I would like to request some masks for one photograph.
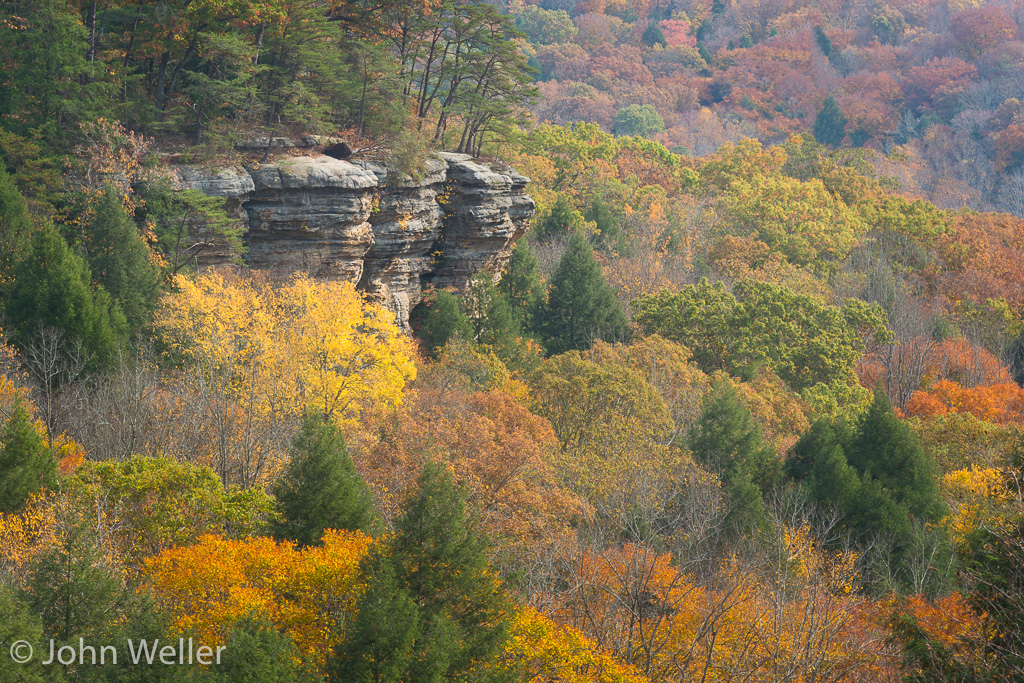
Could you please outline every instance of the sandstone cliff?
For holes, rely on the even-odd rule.
[[[281,276],[302,271],[318,278],[352,280],[374,300],[393,310],[400,325],[406,328],[410,311],[422,298],[421,283],[430,282],[439,287],[464,287],[473,275],[482,271],[496,275],[508,259],[513,242],[525,231],[536,206],[525,190],[529,179],[506,167],[473,160],[466,155],[440,154],[428,161],[424,177],[400,176],[379,162],[362,160],[344,161],[321,155],[290,157],[247,169],[240,166],[207,170],[184,166],[177,171],[181,187],[199,190],[208,195],[228,198],[228,211],[247,223],[245,261],[253,268]],[[214,248],[200,256],[200,266],[221,264],[233,256]]]

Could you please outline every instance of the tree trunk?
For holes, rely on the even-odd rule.
[[[181,59],[176,66],[173,72],[170,84],[167,90],[166,96],[164,100],[164,106],[160,112],[165,112],[171,95],[173,95],[181,71],[187,60],[191,58],[195,50],[198,39],[198,28],[193,35],[189,45]]]
[[[163,111],[166,98],[165,90],[166,84],[167,69],[170,57],[170,53],[166,51],[161,54],[158,70],[155,98],[157,109]]]
[[[130,33],[130,37],[125,52],[123,64],[126,69],[129,64],[131,56],[136,38],[136,32],[142,16],[142,7],[141,3],[132,26]]]
[[[94,0],[89,6],[86,18],[86,26],[89,31],[89,47],[87,55],[87,61],[91,64],[95,62],[96,54],[96,43],[97,39],[96,24],[96,18],[97,2]],[[89,80],[93,80],[90,75]]]

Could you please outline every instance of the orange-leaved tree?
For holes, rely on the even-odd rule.
[[[352,615],[359,588],[359,563],[372,540],[361,532],[329,531],[324,534],[323,545],[297,550],[291,542],[275,543],[272,539],[259,537],[236,541],[217,536],[203,536],[196,545],[168,550],[146,561],[147,584],[155,596],[158,608],[170,616],[176,629],[183,634],[195,634],[204,643],[215,645],[223,643],[235,622],[253,614],[263,617],[292,638],[299,652],[315,667],[322,666],[328,653],[341,642],[343,621]]]
[[[956,382],[948,380],[941,380],[931,385],[928,389],[915,392],[907,405],[906,413],[911,416],[930,417],[942,416],[952,413],[968,413],[981,420],[998,424],[1006,424],[1021,421],[1024,417],[1024,389],[1012,382],[1002,382],[994,384],[965,387]]]
[[[425,463],[443,464],[469,493],[468,505],[476,512],[484,530],[497,539],[502,558],[498,563],[534,556],[546,545],[570,533],[569,523],[589,513],[588,505],[559,485],[551,462],[557,443],[548,420],[531,413],[523,404],[499,390],[473,391],[471,387],[448,384],[456,381],[445,372],[424,371],[424,384],[419,381],[403,406],[383,419],[374,434],[353,453],[356,465],[380,499],[386,520],[396,518],[404,492],[412,488]]]

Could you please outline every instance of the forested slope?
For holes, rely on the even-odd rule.
[[[362,681],[1013,681],[1023,677],[1024,292],[1021,287],[1024,218],[980,209],[1015,208],[1019,6],[692,2],[489,3],[472,0],[171,0],[150,3],[9,1],[0,5],[0,629],[0,682]],[[397,187],[418,188],[440,151],[459,151],[525,174],[539,212],[498,277],[484,270],[458,288],[425,279],[407,331],[357,289],[351,268],[258,270],[244,265],[249,238],[234,205],[175,183],[183,167],[215,179],[222,170],[372,163],[384,179],[350,196],[369,250],[374,214],[394,223],[389,245],[417,276],[454,245],[435,243],[427,255]],[[474,186],[444,177],[429,192],[442,221],[472,212]],[[173,665],[133,664],[126,644],[144,639],[174,648]],[[197,254],[214,242],[238,261],[205,268]],[[219,663],[177,652],[187,642],[223,652]],[[93,662],[82,646],[119,648],[120,659]],[[495,190],[481,225],[514,201]],[[352,162],[319,156],[339,136]],[[304,228],[321,240],[328,210]],[[299,192],[288,219],[303,225]],[[45,665],[51,641],[65,653]]]

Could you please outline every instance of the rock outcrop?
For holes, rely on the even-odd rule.
[[[422,299],[422,284],[429,282],[438,287],[464,288],[478,271],[497,275],[507,262],[513,242],[525,232],[536,206],[525,190],[529,179],[505,166],[473,160],[468,155],[440,154],[428,160],[423,177],[402,176],[378,161],[342,160],[323,155],[289,157],[247,169],[240,166],[207,170],[184,166],[177,170],[181,188],[226,198],[228,212],[247,222],[245,262],[278,278],[302,271],[319,278],[352,281],[371,298],[393,311],[399,324],[407,328],[410,310]],[[233,256],[215,247],[200,254],[199,267],[223,264]]]

